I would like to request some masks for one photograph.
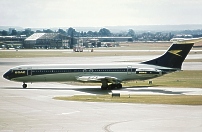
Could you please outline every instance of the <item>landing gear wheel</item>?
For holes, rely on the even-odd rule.
[[[108,88],[110,90],[117,89],[121,89],[122,88],[122,84],[110,84]]]
[[[101,80],[102,85],[101,86],[101,90],[107,90],[108,88],[108,84],[107,80],[103,79],[105,80]]]
[[[101,86],[101,90],[107,90],[107,87]]]
[[[120,89],[122,88],[122,84],[117,84],[117,88]]]
[[[22,86],[23,88],[27,88],[27,84],[24,83]]]
[[[111,89],[109,90],[112,90],[116,88],[116,84],[111,84],[109,88]]]

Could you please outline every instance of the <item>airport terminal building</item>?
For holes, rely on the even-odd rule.
[[[52,49],[69,48],[69,43],[70,45],[71,38],[61,34],[57,33],[35,33],[29,37],[25,39],[24,44],[24,48],[32,49],[35,48],[39,48]]]

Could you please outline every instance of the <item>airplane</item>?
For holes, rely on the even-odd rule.
[[[154,78],[162,76],[166,74],[181,70],[182,64],[191,49],[196,42],[202,41],[202,36],[201,38],[181,39],[178,41],[175,40],[167,51],[162,55],[154,59],[145,61],[135,64],[136,63],[115,65],[109,64],[64,64],[28,65],[23,65],[12,68],[2,76],[6,79],[12,81],[23,82],[22,88],[28,88],[26,83],[41,82],[60,82],[73,81],[88,82],[101,83],[101,89],[104,90],[118,89],[122,88],[122,82],[130,80],[145,80]]]

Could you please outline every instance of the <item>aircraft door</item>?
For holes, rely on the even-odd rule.
[[[129,65],[127,67],[127,74],[130,75],[132,74],[132,67],[133,66]]]
[[[93,73],[93,69],[84,69],[83,72],[85,74],[92,74]]]
[[[86,74],[87,70],[85,69],[84,68],[83,73]]]
[[[32,76],[32,68],[30,67],[28,68],[27,69],[27,76]]]
[[[92,74],[93,73],[93,69],[89,69],[89,73]]]

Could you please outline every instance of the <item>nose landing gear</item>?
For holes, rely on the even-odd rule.
[[[25,88],[27,88],[27,84],[23,83],[22,87]]]

